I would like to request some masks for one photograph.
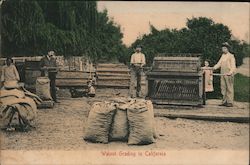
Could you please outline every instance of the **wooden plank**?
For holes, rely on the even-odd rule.
[[[107,68],[101,67],[103,68],[98,68],[96,69],[97,73],[99,71],[104,71],[115,72],[119,72],[117,71],[122,72],[127,72],[131,71],[127,68],[115,68],[117,67],[111,68]]]
[[[56,79],[56,86],[60,86],[58,87],[63,86],[86,86],[87,84],[87,80],[85,79]]]
[[[151,98],[151,100],[154,104],[161,105],[187,105],[196,106],[201,105],[203,104],[203,100],[202,99],[196,100],[191,101],[193,100],[169,100],[155,99]]]
[[[100,84],[110,84],[108,83],[113,84],[120,84],[124,85],[125,84],[126,85],[130,83],[130,80],[98,80],[97,83]]]
[[[97,67],[112,67],[110,68],[116,67],[123,68],[127,68],[129,67],[124,64],[119,64],[121,63],[116,64],[108,63],[100,63],[102,64],[98,64]]]
[[[111,72],[107,73],[103,72],[99,72],[97,73],[98,77],[102,76],[109,77],[130,77],[130,74],[128,73],[124,73],[126,74],[122,73],[113,73]]]
[[[154,61],[177,61],[175,60],[182,61],[199,61],[200,58],[198,57],[192,57],[178,56],[168,56],[166,57],[154,57]]]
[[[91,76],[95,75],[94,74],[86,73],[88,72],[76,71],[59,71],[57,75],[57,78],[74,78],[72,79],[77,78],[84,78],[82,79],[89,78]]]
[[[70,78],[66,77],[64,78],[60,77],[56,77],[57,80],[91,80],[91,77],[87,78],[89,77],[83,78],[74,77]]]
[[[116,84],[97,84],[97,88],[116,88],[120,89],[118,88],[125,89],[129,89],[129,85],[122,85],[118,84],[120,85]]]
[[[111,70],[113,71],[109,70],[97,70],[96,73],[97,71],[97,75],[105,73],[106,74],[111,74],[115,73],[122,74],[129,74],[130,72],[131,71],[119,70]]]
[[[130,77],[126,76],[122,77],[120,76],[118,77],[119,76],[114,77],[116,76],[111,77],[99,76],[98,77],[98,81],[101,80],[130,80]]]
[[[157,77],[162,76],[190,76],[197,77],[202,76],[202,72],[178,72],[174,71],[170,72],[162,71],[152,71],[146,74],[149,76],[159,76]]]
[[[202,115],[204,116],[196,115],[180,114],[165,114],[155,113],[154,115],[157,117],[162,117],[173,118],[171,119],[175,118],[179,118],[192,119],[201,120],[212,121],[229,122],[245,123],[249,123],[250,121],[249,117],[244,117],[238,116],[240,117],[236,116],[235,117],[221,116],[216,116]]]

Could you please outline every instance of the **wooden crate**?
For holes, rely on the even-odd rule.
[[[198,57],[155,57],[154,59],[153,66],[153,70],[156,71],[173,72],[198,72],[200,69],[200,58]]]
[[[64,88],[73,87],[86,87],[87,85],[87,81],[92,79],[94,73],[87,72],[83,71],[59,71],[57,75],[56,82],[56,86]]]
[[[120,89],[125,88],[129,88],[130,80],[130,71],[127,66],[121,63],[99,63],[97,66],[96,73],[98,77],[97,82],[97,88],[116,88]]]

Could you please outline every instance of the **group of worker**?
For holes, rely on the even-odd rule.
[[[233,107],[234,93],[234,75],[236,70],[236,66],[235,59],[234,55],[230,53],[229,48],[230,50],[230,45],[227,43],[222,43],[222,54],[220,59],[216,65],[207,70],[215,70],[221,67],[221,92],[223,96],[222,102],[219,106]],[[145,56],[142,52],[142,48],[139,46],[137,46],[134,54],[132,54],[130,62],[131,81],[130,82],[130,95],[132,98],[137,97],[142,97],[141,84],[141,77],[143,74],[143,68],[146,64]],[[56,62],[55,51],[49,51],[48,54],[41,59],[40,68],[41,66],[41,76],[46,76],[50,79],[50,83],[51,95],[54,101],[58,102],[56,95],[56,85],[55,81],[56,79],[56,75],[58,71]],[[1,81],[4,87],[8,84],[9,81],[13,82],[18,82],[20,79],[18,72],[14,64],[12,59],[8,57],[6,60],[6,65],[2,69]],[[208,66],[207,61],[205,61],[205,65]],[[210,84],[211,86],[211,80],[209,80]]]
[[[222,102],[219,106],[233,107],[234,95],[234,76],[236,69],[236,63],[234,55],[229,51],[230,49],[230,45],[226,42],[222,44],[222,54],[220,59],[217,64],[212,67],[208,67],[209,65],[208,60],[205,60],[205,68],[204,72],[208,71],[209,74],[205,74],[205,82],[207,82],[207,89],[205,89],[209,92],[213,91],[212,86],[212,76],[211,71],[221,68],[220,72],[221,80],[221,94],[223,95]],[[141,47],[137,47],[135,52],[131,57],[131,78],[130,91],[131,97],[140,97],[141,93],[140,79],[143,72],[143,67],[146,63],[145,60],[145,56],[141,51]]]

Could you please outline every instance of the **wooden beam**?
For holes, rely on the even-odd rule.
[[[66,79],[70,78],[74,78],[72,79],[77,78],[81,78],[85,79],[90,77],[91,74],[92,76],[94,75],[86,72],[78,71],[59,71],[57,75],[57,78],[68,78]]]
[[[56,79],[56,86],[65,86],[69,87],[74,86],[86,86],[87,84],[87,80],[85,79]]]

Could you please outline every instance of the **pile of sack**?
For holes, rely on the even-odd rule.
[[[112,99],[108,101],[100,102],[95,102],[92,106],[87,120],[87,124],[85,128],[85,133],[84,140],[99,143],[107,143],[110,141],[127,141],[129,145],[135,145],[150,144],[155,142],[156,134],[154,119],[153,105],[151,101],[143,99],[121,99]]]
[[[30,129],[30,128],[34,126],[35,123],[33,122],[37,115],[37,106],[39,103],[40,105],[42,100],[36,95],[28,91],[25,88],[21,87],[20,88],[12,89],[8,89],[2,88],[0,91],[0,112],[2,119],[2,129],[6,129],[8,131],[13,131],[17,129],[21,129],[21,131],[25,131]]]
[[[36,81],[36,95],[42,99],[42,103],[37,107],[40,108],[53,108],[54,106],[54,102],[52,98],[50,90],[51,90],[50,85],[50,79],[47,77],[38,77]]]
[[[44,101],[52,101],[52,97],[50,91],[50,79],[47,77],[38,77],[36,81],[36,94]]]

